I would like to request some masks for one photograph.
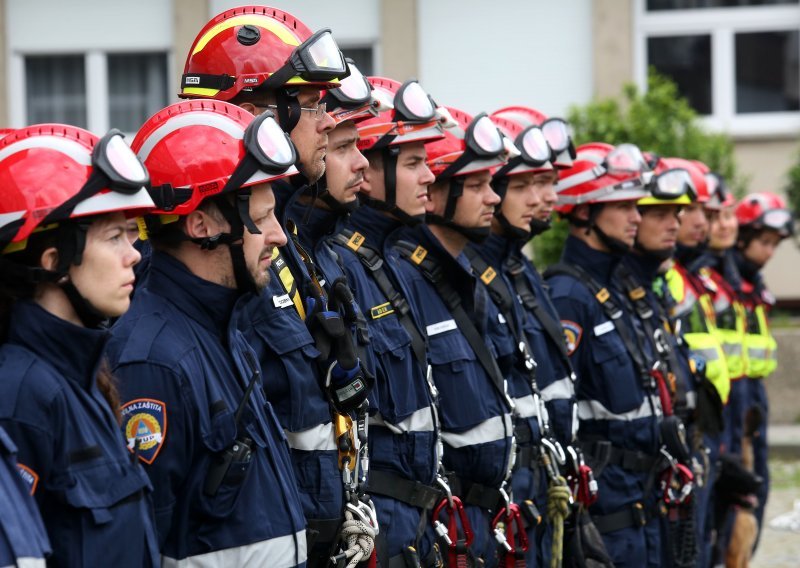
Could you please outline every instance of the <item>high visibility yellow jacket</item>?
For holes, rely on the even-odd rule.
[[[730,377],[725,355],[716,326],[714,306],[711,297],[697,276],[691,274],[680,264],[676,262],[665,275],[667,283],[675,304],[672,315],[679,322],[683,336],[693,355],[704,358],[706,366],[706,377],[716,389],[723,403],[727,403],[730,391]]]
[[[744,279],[742,286],[742,301],[746,311],[747,323],[744,344],[748,362],[747,376],[753,378],[764,378],[773,372],[777,365],[777,343],[771,331],[768,321],[768,312],[775,300],[764,286],[757,286]]]
[[[716,332],[725,354],[730,380],[737,380],[747,376],[747,355],[744,347],[747,324],[747,316],[744,306],[736,292],[720,273],[716,270],[708,268],[701,268],[698,273],[699,278],[709,291],[713,301],[714,310],[716,317]]]

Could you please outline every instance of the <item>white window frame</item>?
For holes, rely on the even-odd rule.
[[[634,18],[634,70],[636,83],[643,89],[647,87],[647,41],[649,37],[688,35],[709,35],[711,39],[711,64],[712,114],[701,118],[702,122],[711,130],[725,132],[740,138],[771,138],[797,135],[800,130],[800,111],[752,113],[736,114],[735,33],[748,32],[800,31],[800,5],[774,5],[753,7],[707,8],[682,10],[646,11],[646,0],[636,0]]]
[[[167,89],[171,87],[174,67],[172,53],[170,49],[118,50],[99,50],[93,49],[80,52],[70,51],[14,52],[9,59],[9,82],[7,90],[9,95],[10,127],[19,128],[28,125],[26,86],[25,58],[29,56],[46,56],[79,55],[84,56],[86,90],[87,120],[86,129],[101,136],[109,130],[109,98],[107,56],[111,54],[142,53],[154,53],[163,54],[167,61]],[[135,133],[125,133],[129,143]],[[167,92],[167,105],[174,98]]]

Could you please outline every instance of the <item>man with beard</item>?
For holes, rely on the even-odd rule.
[[[647,195],[640,175],[647,167],[639,149],[629,143],[613,148],[605,144],[587,144],[579,148],[573,166],[559,177],[559,211],[570,222],[570,231],[560,263],[547,272],[553,303],[560,317],[567,340],[568,351],[577,376],[576,388],[578,415],[581,421],[579,439],[590,465],[594,467],[599,486],[599,498],[589,510],[615,566],[660,566],[660,542],[655,476],[663,470],[659,436],[662,410],[657,387],[649,372],[654,362],[654,355],[646,341],[640,340],[642,328],[617,288],[615,272],[622,257],[632,249],[641,219],[635,201]]]
[[[107,350],[112,369],[121,384],[123,425],[131,452],[145,464],[154,488],[153,499],[163,565],[204,564],[240,566],[305,566],[305,523],[283,433],[261,389],[261,371],[252,350],[236,327],[235,308],[268,284],[272,250],[287,241],[275,217],[275,202],[270,181],[297,173],[293,166],[295,151],[269,113],[257,118],[236,106],[216,101],[187,101],[170,106],[147,120],[131,144],[149,170],[156,210],[146,221],[153,251],[147,281],[137,293],[128,312],[116,323]]]
[[[364,309],[376,363],[376,386],[370,399],[370,472],[367,490],[375,504],[381,529],[378,538],[378,558],[381,566],[416,566],[430,551],[419,541],[419,529],[427,525],[441,488],[433,487],[438,467],[436,409],[427,374],[428,366],[425,339],[411,310],[397,270],[398,254],[388,246],[394,233],[402,227],[419,223],[424,217],[428,185],[435,180],[426,163],[425,141],[443,138],[437,111],[427,94],[415,80],[402,84],[387,78],[370,77],[374,98],[393,104],[378,115],[358,124],[357,145],[370,161],[361,185],[362,206],[353,212],[346,229],[335,238],[334,249],[339,255],[357,301]],[[329,152],[327,176],[330,184],[332,165]]]
[[[497,545],[491,527],[492,515],[504,498],[499,489],[508,477],[511,464],[513,432],[511,413],[513,405],[504,387],[505,378],[497,366],[491,343],[484,339],[488,325],[490,303],[484,289],[478,288],[463,250],[470,240],[485,238],[490,232],[494,211],[500,200],[491,188],[491,168],[502,164],[506,153],[501,135],[486,114],[474,118],[459,110],[446,107],[454,125],[446,129],[444,139],[427,144],[428,165],[437,179],[430,187],[426,204],[427,224],[403,231],[397,246],[403,259],[398,265],[398,271],[420,325],[426,332],[433,380],[440,395],[439,404],[443,445],[443,467],[448,473],[449,491],[434,509],[433,526],[427,525],[424,548],[429,549],[434,538],[449,567],[463,564],[469,555],[492,563]]]
[[[228,100],[255,115],[271,109],[279,124],[297,148],[297,166],[301,174],[289,181],[275,184],[276,212],[289,244],[273,252],[272,279],[266,288],[237,311],[238,325],[255,350],[269,380],[262,386],[286,433],[307,525],[309,566],[325,565],[339,538],[345,500],[330,401],[323,387],[326,379],[319,347],[307,324],[319,321],[314,314],[323,312],[325,299],[312,268],[306,265],[293,225],[288,218],[290,203],[306,190],[312,191],[324,173],[328,134],[336,124],[321,101],[321,91],[336,87],[348,73],[347,64],[328,29],[313,33],[304,23],[285,11],[265,6],[246,6],[228,10],[216,16],[200,31],[186,59],[180,97]],[[307,301],[313,297],[313,309]]]
[[[529,548],[525,557],[529,566],[549,565],[552,547],[552,528],[549,523],[537,529],[536,511],[547,509],[547,489],[554,471],[544,466],[540,451],[552,452],[549,458],[555,464],[561,459],[559,445],[565,448],[572,443],[578,425],[574,423],[574,377],[557,315],[542,285],[542,278],[522,252],[522,248],[531,237],[548,229],[556,196],[554,185],[558,177],[552,162],[556,154],[549,145],[541,128],[527,120],[519,106],[518,111],[508,118],[492,114],[492,119],[520,153],[493,173],[492,188],[503,200],[495,212],[491,234],[484,242],[469,244],[466,252],[474,272],[485,286],[502,319],[512,344],[509,390],[515,404],[515,435],[518,451],[511,486],[514,500],[526,515]]]

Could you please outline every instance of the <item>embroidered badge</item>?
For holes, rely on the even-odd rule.
[[[493,281],[496,276],[496,271],[492,267],[488,267],[480,276],[481,281],[485,284],[488,285]]]
[[[391,303],[387,302],[386,303],[373,307],[370,309],[372,319],[378,319],[388,315],[394,313]]]
[[[17,466],[21,477],[28,488],[30,495],[34,495],[39,481],[39,476],[30,468],[18,462]]]
[[[561,322],[564,334],[568,355],[571,355],[579,345],[582,335],[582,327],[573,321],[567,320],[561,320]]]
[[[135,399],[122,406],[121,411],[128,448],[132,452],[136,453],[144,463],[152,464],[163,445],[167,428],[167,419],[166,406],[163,402],[152,399]]]
[[[410,258],[415,264],[419,265],[425,258],[427,254],[427,250],[421,246],[417,246]]]

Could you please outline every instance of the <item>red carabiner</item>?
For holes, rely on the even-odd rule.
[[[438,535],[442,536],[448,546],[448,566],[466,566],[467,557],[466,553],[474,539],[474,534],[462,502],[456,495],[442,499],[438,505],[434,508],[432,516],[432,523]],[[441,524],[438,519],[443,508],[448,516],[446,537],[440,530]],[[461,527],[463,538],[459,538],[459,523]]]
[[[522,518],[520,507],[516,503],[512,503],[507,507],[503,507],[494,518],[491,525],[493,531],[497,531],[498,526],[501,522],[504,524],[503,531],[505,552],[503,565],[507,568],[525,567],[525,554],[529,549],[529,542]]]

